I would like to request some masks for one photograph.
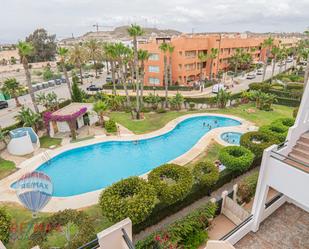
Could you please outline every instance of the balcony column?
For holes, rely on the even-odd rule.
[[[263,215],[265,210],[265,205],[269,188],[268,184],[267,183],[267,167],[271,153],[271,150],[276,146],[272,146],[264,150],[263,156],[260,169],[259,177],[255,194],[254,202],[252,207],[253,221],[252,231],[256,232],[259,228],[259,226],[263,219]]]

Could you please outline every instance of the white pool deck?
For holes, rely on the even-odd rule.
[[[54,150],[48,150],[33,157],[16,166],[21,169],[0,181],[0,202],[11,202],[20,203],[15,191],[15,190],[10,187],[12,183],[18,180],[25,173],[33,171],[46,161],[46,155],[51,158],[68,150],[84,146],[109,141],[125,141],[145,139],[164,134],[174,129],[177,124],[191,117],[208,116],[214,116],[232,118],[242,123],[237,126],[221,127],[213,129],[205,134],[190,150],[169,162],[184,165],[191,161],[204,151],[207,146],[214,140],[223,145],[231,145],[221,139],[221,134],[230,131],[243,133],[257,129],[253,123],[232,115],[202,113],[200,114],[190,114],[179,117],[169,122],[161,129],[146,134],[136,135],[104,136],[97,136],[90,140],[67,144]],[[84,208],[98,203],[99,197],[102,189],[98,190],[68,197],[53,197],[42,211],[43,212],[54,212],[70,208],[75,209]],[[148,173],[141,176],[141,177],[146,178]]]

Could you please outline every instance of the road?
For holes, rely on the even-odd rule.
[[[12,100],[8,100],[9,107],[5,109],[0,110],[0,126],[3,128],[12,125],[16,122],[15,117],[20,109],[16,107],[14,99],[10,99]],[[262,75],[258,75],[255,79],[248,80],[248,79],[241,77],[236,77],[234,80],[239,82],[239,84],[234,84],[234,87],[229,89],[232,93],[236,93],[248,89],[248,85],[253,82],[262,82]],[[42,92],[48,93],[51,92],[55,92],[59,99],[69,99],[69,92],[68,88],[66,84],[61,84],[61,85],[41,90],[36,92],[36,94]],[[185,96],[190,97],[195,97],[212,96],[212,87],[207,87],[209,88],[205,88],[203,92],[197,91],[184,91],[180,92]],[[102,82],[105,82],[106,72],[104,72],[99,79],[89,78],[91,79],[85,79],[84,85],[80,87],[85,90],[90,84],[94,84],[98,86],[102,86]],[[19,97],[20,103],[25,106],[34,109],[33,105],[29,94]],[[270,79],[271,75],[272,66],[268,65],[266,72],[266,76],[265,79]],[[156,94],[162,96],[166,95],[164,91],[158,91],[157,89]],[[279,73],[279,68],[280,67],[276,66],[275,71],[275,75]],[[155,91],[144,91],[144,96],[148,95],[148,93],[152,93]],[[117,93],[121,95],[125,94],[123,90],[118,90]],[[134,91],[129,91],[129,95],[135,95]],[[289,68],[294,64],[290,63],[286,66]],[[43,106],[39,106],[40,111],[44,110]],[[111,90],[103,90],[107,93],[111,93]],[[175,95],[175,93],[169,92],[169,96]]]

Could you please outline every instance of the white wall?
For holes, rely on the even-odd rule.
[[[68,123],[65,121],[61,122],[57,121],[58,131],[59,132],[70,132],[70,129]]]
[[[33,152],[34,150],[34,148],[30,137],[28,133],[25,136],[17,138],[12,138],[8,144],[7,148],[9,153],[14,155],[18,155],[20,156],[29,154]]]
[[[127,218],[123,220],[106,229],[99,233],[97,235],[100,247],[100,249],[128,249],[128,247],[125,242],[122,236],[123,236],[122,228],[125,229],[125,230],[129,237],[132,242],[132,224],[131,219]]]

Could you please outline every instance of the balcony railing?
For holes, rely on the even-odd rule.
[[[98,240],[98,238],[95,239],[89,242],[78,248],[79,249],[96,249],[100,247]]]

